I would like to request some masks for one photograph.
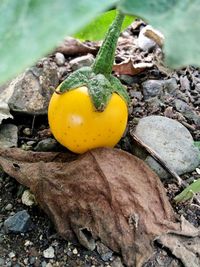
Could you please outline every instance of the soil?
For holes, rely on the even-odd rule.
[[[113,253],[110,258],[105,260],[100,253],[96,250],[92,252],[85,249],[78,244],[72,244],[58,236],[54,227],[43,211],[36,205],[28,207],[22,204],[21,198],[22,194],[25,189],[12,178],[1,172],[0,179],[0,266],[49,266],[91,267],[97,266],[118,267],[123,266],[120,260],[120,256]],[[132,153],[133,142],[130,135],[130,131],[134,128],[140,118],[150,115],[162,115],[170,117],[179,121],[187,127],[196,141],[200,140],[200,126],[175,108],[172,99],[162,99],[162,104],[158,105],[156,101],[146,101],[141,90],[141,82],[151,79],[163,80],[174,77],[179,85],[185,76],[191,85],[189,91],[180,86],[180,95],[173,96],[173,100],[177,98],[184,98],[188,105],[199,115],[200,110],[199,105],[199,93],[196,86],[200,80],[200,70],[192,66],[176,71],[164,72],[154,64],[153,67],[133,76],[133,82],[129,86],[128,77],[123,75],[117,75],[128,88],[131,99],[131,104],[129,108],[129,125],[126,133],[117,146],[131,153]],[[34,118],[30,115],[25,115],[13,113],[14,119],[10,121],[18,126],[19,132],[18,146],[21,147],[28,142],[33,141],[31,145],[33,150],[39,141],[51,136],[48,125],[47,116],[43,115]],[[200,204],[193,199],[185,203],[175,204],[172,198],[183,189],[169,179],[164,182],[165,189],[174,210],[177,215],[182,215],[196,227],[200,227]],[[5,219],[17,212],[26,209],[30,215],[33,225],[30,232],[18,234],[4,234],[2,225]],[[181,262],[170,254],[171,253],[155,244],[155,253],[149,261],[144,265],[145,267],[162,266],[183,266]],[[151,53],[143,52],[137,48],[134,52],[141,60],[148,56],[152,55],[154,61],[160,49],[157,46]],[[198,173],[195,171],[181,176],[186,182],[190,182],[198,178]],[[54,248],[54,256],[50,259],[44,257],[43,251],[51,246]],[[125,54],[124,45],[118,47],[117,61],[122,62]],[[126,33],[126,37],[131,35],[133,38],[137,38],[139,30],[130,28]],[[65,56],[66,64],[73,58],[78,57],[79,54],[72,56]],[[25,127],[31,129],[31,134],[27,136],[24,132]],[[57,145],[56,150],[66,151],[62,146]],[[49,55],[49,59],[53,61],[55,53]],[[91,42],[86,42],[90,47],[97,46]],[[68,74],[71,70],[67,64]],[[67,75],[62,75],[61,82],[65,77]]]

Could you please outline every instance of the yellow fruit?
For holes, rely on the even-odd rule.
[[[117,94],[113,92],[111,99],[103,112],[97,112],[88,93],[87,87],[83,86],[64,93],[60,95],[55,93],[53,94],[49,104],[48,113],[48,118],[51,131],[58,142],[70,150],[76,153],[83,153],[91,149],[99,147],[113,147],[118,143],[124,132],[126,127],[128,115],[128,110],[126,102]]]

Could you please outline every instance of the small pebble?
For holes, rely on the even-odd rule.
[[[93,64],[94,60],[94,56],[92,54],[88,54],[80,57],[76,57],[76,58],[71,60],[69,63],[73,71],[74,71],[82,67],[87,66],[91,66]]]
[[[42,152],[54,151],[57,147],[57,141],[55,139],[51,138],[47,138],[45,139],[44,139],[39,142],[38,143],[36,147],[35,146],[35,151],[39,152],[43,151]]]
[[[23,130],[23,134],[27,136],[30,136],[32,133],[30,128],[24,128]]]
[[[41,266],[42,267],[46,267],[47,266],[47,262],[46,261],[42,261]]]
[[[28,258],[25,258],[23,261],[26,266],[28,265]]]
[[[35,256],[32,256],[29,258],[29,262],[32,266],[36,261],[36,257]]]
[[[14,206],[10,203],[5,206],[5,210],[10,211],[13,207]]]
[[[59,52],[58,51],[55,55],[55,60],[57,65],[60,66],[64,65],[65,61],[65,58],[63,54]]]
[[[33,244],[30,240],[26,240],[24,244],[25,247],[30,246],[34,245]]]
[[[51,245],[50,247],[43,251],[43,255],[45,259],[46,258],[51,259],[55,257],[54,251],[55,252],[53,247]]]
[[[74,255],[77,255],[78,253],[78,251],[75,247],[72,252],[73,252]]]
[[[11,259],[15,257],[17,255],[13,252],[10,252],[8,256],[10,257],[8,258],[12,258]]]
[[[26,210],[23,210],[16,213],[12,216],[9,216],[4,222],[4,229],[5,233],[11,233],[9,232],[17,233],[21,233],[21,234],[26,232],[30,230],[32,225],[32,222],[30,216]]]
[[[23,204],[27,206],[31,206],[35,204],[36,203],[35,198],[35,196],[29,191],[31,190],[25,190],[22,195],[22,199],[21,199]]]
[[[4,266],[5,262],[6,261],[2,258],[0,258],[0,266]]]

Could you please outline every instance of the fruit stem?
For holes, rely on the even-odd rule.
[[[94,65],[93,63],[92,69],[95,74],[102,74],[106,77],[112,73],[112,69],[115,57],[115,53],[117,45],[117,43],[121,30],[121,28],[125,15],[118,11],[117,15],[116,15],[115,19],[109,28],[107,32],[104,40],[101,47],[100,48],[95,60]]]

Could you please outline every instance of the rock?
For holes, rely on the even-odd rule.
[[[30,128],[24,128],[23,130],[23,134],[27,136],[31,136],[32,132]]]
[[[161,116],[149,116],[141,119],[136,127],[135,131],[135,135],[141,139],[145,144],[151,148],[167,163],[170,168],[180,175],[194,170],[200,163],[199,151],[193,144],[193,139],[189,131],[180,123],[174,120]],[[147,156],[146,161],[149,166],[162,178],[168,177],[167,173],[151,156]]]
[[[101,242],[97,242],[96,244],[97,248],[97,252],[98,252],[100,256],[103,261],[109,261],[113,254],[113,251],[111,250],[106,246],[102,243]]]
[[[78,251],[75,247],[72,252],[75,256],[76,255],[78,254]]]
[[[24,233],[30,230],[32,225],[32,220],[31,222],[30,216],[27,212],[26,210],[23,210],[16,213],[16,214],[7,218],[4,222],[4,229],[5,233],[11,233],[9,232],[18,233]]]
[[[138,81],[138,79],[136,80],[137,79],[133,76],[124,74],[121,74],[119,77],[121,81],[127,84],[127,85],[131,85],[136,81]]]
[[[178,87],[178,86],[177,82],[175,78],[171,78],[169,79],[163,80],[163,84],[164,92],[166,93],[173,94],[177,91]]]
[[[200,126],[200,116],[196,114],[196,112],[185,102],[179,99],[176,99],[174,102],[175,107],[177,111],[178,111],[186,118],[190,120],[196,124],[198,126]]]
[[[58,52],[55,54],[55,61],[58,66],[60,66],[64,65],[65,61],[65,57],[62,53]]]
[[[35,196],[29,191],[31,190],[25,190],[22,195],[22,198],[21,199],[23,204],[27,206],[31,206],[35,204],[36,204]]]
[[[53,247],[51,245],[50,247],[43,251],[43,255],[45,259],[46,258],[51,259],[55,257],[55,253],[54,255],[55,252]]]
[[[178,87],[177,83],[175,78],[170,78],[172,79],[162,80],[148,80],[142,83],[143,93],[145,101],[146,100],[152,97],[158,96],[164,93],[173,93]]]
[[[12,210],[13,206],[11,203],[9,203],[5,206],[5,210],[9,211]]]
[[[148,25],[143,28],[142,29],[139,34],[138,39],[138,44],[139,48],[143,50],[143,51],[147,51],[151,50],[155,48],[156,44],[162,45],[164,40],[164,36],[159,31],[154,29],[154,28],[149,25]],[[150,38],[146,36],[147,32],[148,30],[148,33],[152,33],[150,35],[155,38]]]
[[[120,258],[121,257],[116,257],[116,259],[111,263],[111,267],[124,267],[124,266]]]
[[[9,84],[5,84],[1,86],[0,87],[0,125],[4,119],[12,118],[14,117],[10,114],[10,110],[8,105],[8,101],[12,95],[13,93],[13,88],[12,86],[8,87]]]
[[[2,258],[0,258],[0,266],[5,266],[5,260]]]
[[[12,258],[11,259],[15,257],[17,255],[13,252],[10,252],[8,256],[10,257],[8,258]]]
[[[4,124],[0,125],[0,147],[8,148],[13,147],[17,147],[18,135],[18,129],[16,125],[10,124]]]
[[[9,103],[7,103],[1,99],[0,100],[0,125],[4,119],[12,118],[14,117],[10,114],[10,110],[8,104]],[[1,98],[1,94],[0,96]]]
[[[85,56],[83,56],[75,58],[69,62],[70,65],[73,71],[74,71],[84,66],[91,66],[94,61],[94,56],[92,54],[88,54]]]
[[[12,94],[8,101],[10,109],[17,112],[21,112],[33,115],[47,114],[47,110],[50,98],[53,91],[49,88],[55,88],[59,85],[59,80],[57,70],[57,65],[53,62],[47,60],[43,62],[43,68],[35,67],[30,68],[10,83],[6,90],[11,90],[10,87],[12,88]]]
[[[190,82],[187,77],[188,76],[181,76],[180,79],[180,84],[183,91],[188,91],[192,88],[190,86]]]
[[[46,267],[47,266],[47,262],[46,261],[42,261],[41,266],[42,267]]]
[[[29,259],[29,263],[32,265],[34,265],[36,261],[36,257],[35,256],[31,256]]]
[[[161,91],[163,87],[163,81],[161,80],[148,80],[142,83],[143,93],[145,100],[149,98],[154,97],[160,94]]]
[[[52,151],[56,150],[58,144],[56,140],[52,138],[47,138],[45,139],[44,139],[39,142],[38,143],[34,150],[39,152],[40,151],[45,152]]]

